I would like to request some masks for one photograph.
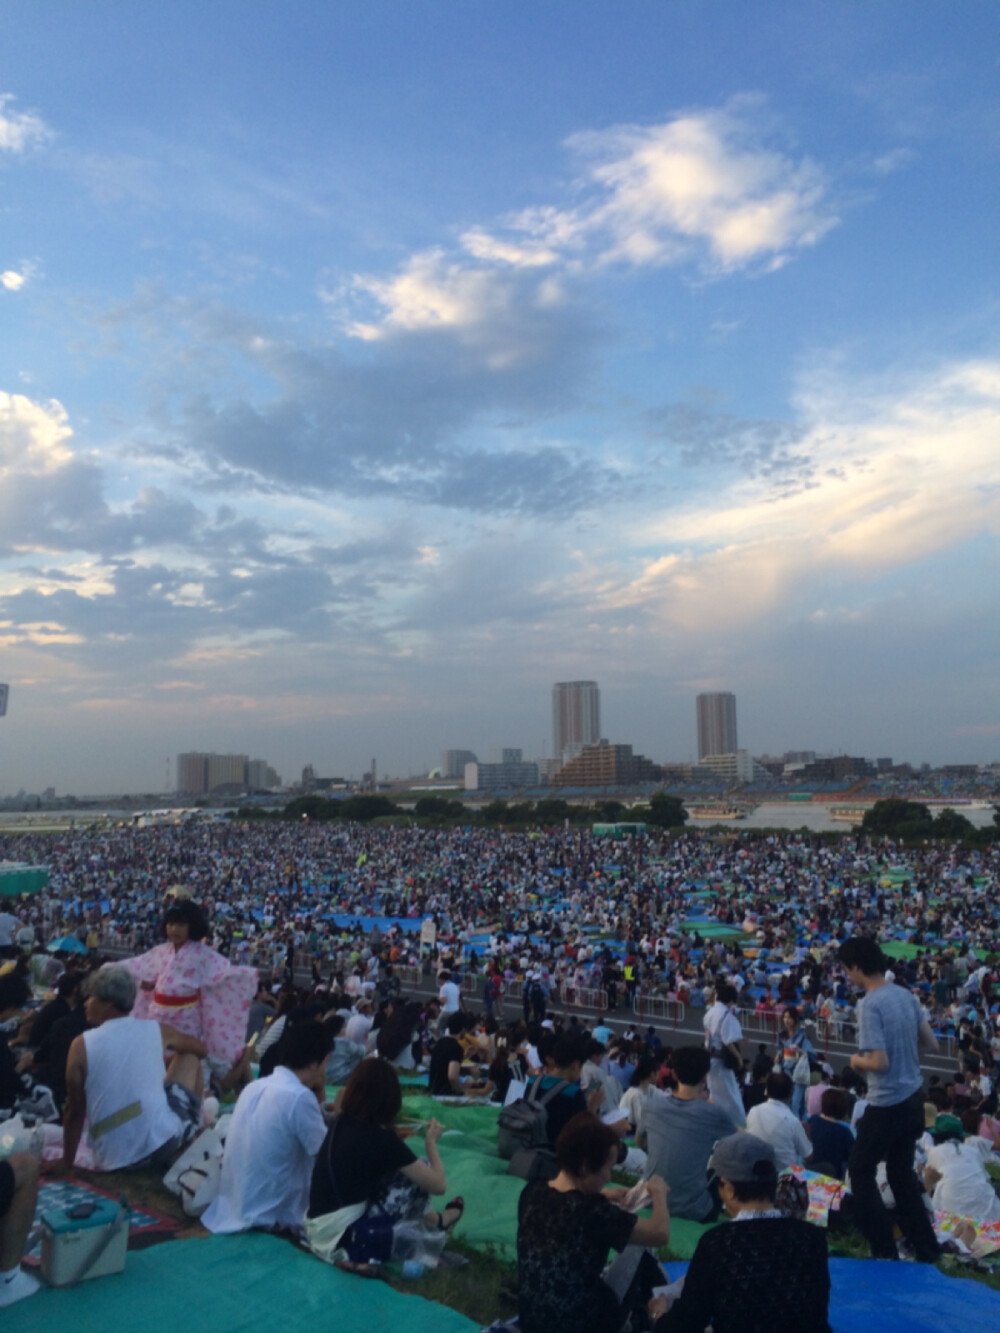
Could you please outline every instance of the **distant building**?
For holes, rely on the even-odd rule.
[[[585,746],[595,744],[600,738],[600,692],[598,684],[593,681],[556,682],[552,691],[553,737],[553,756],[562,762],[576,754]]]
[[[518,747],[498,747],[491,749],[489,762],[493,764],[521,764],[523,760],[523,750]]]
[[[770,781],[773,777],[772,773],[745,750],[739,750],[729,754],[705,755],[692,770],[692,777],[711,776],[728,786],[752,783],[756,781]]]
[[[177,755],[177,791],[186,795],[203,795],[219,789],[234,791],[248,788],[265,789],[280,786],[280,777],[263,759],[250,760],[246,754],[225,754],[189,752]]]
[[[539,781],[539,773],[538,764],[531,762],[526,763],[519,760],[517,762],[503,763],[484,763],[472,762],[466,765],[464,773],[464,785],[466,791],[480,791],[513,790],[537,786]],[[519,757],[522,751],[516,751]]]
[[[281,786],[281,779],[277,772],[265,761],[261,759],[253,759],[248,762],[246,784],[249,789],[258,791],[271,790]]]
[[[466,764],[477,762],[477,757],[474,752],[464,749],[447,749],[442,752],[441,778],[463,778]]]
[[[735,696],[728,692],[698,694],[696,701],[698,757],[700,763],[706,756],[728,755],[736,753],[738,747]]]
[[[842,781],[846,779],[867,777],[876,775],[875,765],[863,758],[841,755],[816,759],[803,766],[797,777],[806,781]]]
[[[659,780],[660,772],[658,766],[644,756],[633,754],[631,744],[614,744],[602,739],[596,744],[584,746],[577,755],[564,764],[551,778],[553,785],[569,787],[588,786],[615,787],[629,787]]]

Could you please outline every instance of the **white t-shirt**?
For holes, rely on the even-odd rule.
[[[720,1001],[716,1001],[706,1013],[703,1022],[706,1035],[706,1045],[715,1054],[722,1045],[737,1044],[742,1040],[742,1031],[739,1021],[729,1008]]]
[[[768,1099],[763,1103],[752,1108],[747,1116],[747,1131],[769,1143],[774,1148],[777,1167],[779,1171],[793,1164],[800,1164],[804,1158],[810,1156],[812,1151],[811,1145],[803,1127],[788,1105],[779,1101]]]
[[[984,1220],[1000,1221],[1000,1200],[994,1191],[985,1170],[985,1161],[990,1156],[988,1144],[977,1136],[972,1136],[963,1142],[949,1141],[932,1147],[927,1154],[927,1165],[943,1177],[934,1188],[932,1199],[934,1208]]]
[[[226,1141],[219,1192],[200,1220],[212,1233],[235,1233],[256,1226],[300,1226],[307,1211],[314,1158],[325,1140],[326,1128],[316,1096],[287,1067],[277,1066],[271,1075],[260,1079],[243,1090],[235,1108]]]
[[[461,1006],[460,991],[458,985],[450,980],[442,983],[439,995],[442,1007],[442,1013],[444,1017],[459,1010]]]

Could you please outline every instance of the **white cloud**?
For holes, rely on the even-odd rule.
[[[0,152],[5,151],[20,154],[31,148],[40,146],[51,137],[51,132],[42,119],[34,112],[19,112],[7,109],[14,99],[12,94],[0,93]]]
[[[399,331],[470,329],[508,318],[515,302],[537,303],[562,290],[557,278],[620,261],[635,267],[696,263],[703,272],[724,274],[751,267],[773,270],[783,265],[798,250],[816,243],[837,223],[823,172],[805,156],[796,158],[772,145],[759,98],[741,97],[718,109],[690,112],[653,126],[626,125],[572,135],[567,145],[586,165],[569,206],[548,203],[527,207],[492,226],[474,226],[462,231],[456,253],[437,248],[415,253],[394,276],[354,275],[348,294],[375,304],[369,317],[343,316],[348,333],[369,342]],[[548,286],[515,284],[511,277],[549,269]],[[341,305],[344,292],[323,295],[333,309]]]
[[[0,476],[14,473],[38,475],[52,473],[70,461],[73,455],[66,444],[72,433],[65,410],[57,400],[39,404],[23,395],[0,392]]]
[[[981,533],[1000,535],[1000,457],[995,446],[1000,424],[1000,362],[977,361],[946,367],[917,383],[868,397],[859,409],[856,386],[828,380],[805,386],[799,400],[805,428],[796,449],[811,463],[810,484],[778,496],[766,479],[741,480],[706,503],[672,509],[637,527],[637,546],[668,548],[646,559],[638,576],[607,580],[602,592],[607,607],[642,607],[688,630],[705,629],[713,623],[746,624],[794,599],[797,594],[828,581],[860,584],[957,546]]]
[[[19,269],[11,269],[0,271],[0,287],[7,291],[14,292],[20,291],[34,275],[36,270],[34,265],[30,263],[22,263]]]
[[[577,229],[606,237],[601,258],[641,264],[674,262],[695,253],[709,268],[728,272],[762,260],[772,266],[787,259],[794,250],[816,243],[837,221],[826,200],[827,186],[822,171],[806,158],[795,159],[768,145],[759,125],[754,99],[736,99],[722,109],[687,113],[661,125],[626,126],[574,136],[569,144],[593,162],[588,175],[606,197],[589,203],[578,214]]]

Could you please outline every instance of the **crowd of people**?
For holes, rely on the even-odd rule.
[[[843,1212],[881,1258],[897,1258],[896,1224],[908,1256],[931,1262],[942,1250],[930,1205],[993,1221],[1000,1209],[986,1166],[1000,1142],[995,1086],[1000,1045],[997,1009],[997,853],[786,837],[716,839],[694,834],[616,841],[575,830],[534,836],[494,832],[212,823],[26,836],[0,852],[50,865],[49,887],[0,919],[0,1108],[41,1108],[41,1088],[64,1126],[62,1156],[48,1169],[166,1167],[184,1153],[214,1099],[236,1099],[206,1226],[219,1233],[261,1227],[296,1230],[315,1254],[365,1275],[396,1259],[436,1263],[466,1207],[462,1197],[431,1207],[448,1190],[436,1119],[422,1125],[423,1156],[410,1147],[415,1125],[400,1122],[401,1080],[426,1074],[432,1096],[541,1106],[526,1152],[503,1153],[526,1180],[517,1215],[521,1329],[641,1329],[745,1328],[749,1286],[770,1291],[767,1326],[807,1330],[827,1328],[828,1279],[822,1233],[801,1220],[800,1200],[783,1196],[784,1168],[805,1166],[849,1183],[852,1206]],[[32,1280],[11,1257],[26,1233],[37,1188],[37,1166],[19,1153],[0,1166],[0,1305],[30,1295]],[[579,991],[600,992],[610,1008],[652,994],[704,1004],[704,1042],[674,1047],[626,1008],[615,1032],[563,1003]],[[667,1241],[671,1216],[709,1223],[725,1214],[740,1223],[705,1235],[682,1288],[662,1294],[648,1250]],[[765,998],[779,1015],[774,1040],[750,1054],[739,1016]],[[917,1056],[946,1032],[955,1043],[955,1075],[926,1081]],[[857,1036],[857,1051],[838,1072],[822,1054],[835,1020]],[[435,995],[408,994],[400,975],[415,965],[430,973]],[[608,1181],[618,1167],[646,1181],[637,1194]],[[421,956],[419,926],[433,921],[434,946]],[[59,935],[77,948],[50,954],[44,945]],[[896,961],[879,944],[909,946]],[[723,1277],[742,1273],[742,1295]],[[124,958],[104,961],[108,943]]]

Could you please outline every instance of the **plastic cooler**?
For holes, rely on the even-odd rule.
[[[122,1272],[125,1265],[129,1225],[129,1211],[124,1201],[100,1198],[68,1208],[49,1211],[43,1214],[41,1220],[41,1276],[52,1287],[70,1286],[82,1280]]]

